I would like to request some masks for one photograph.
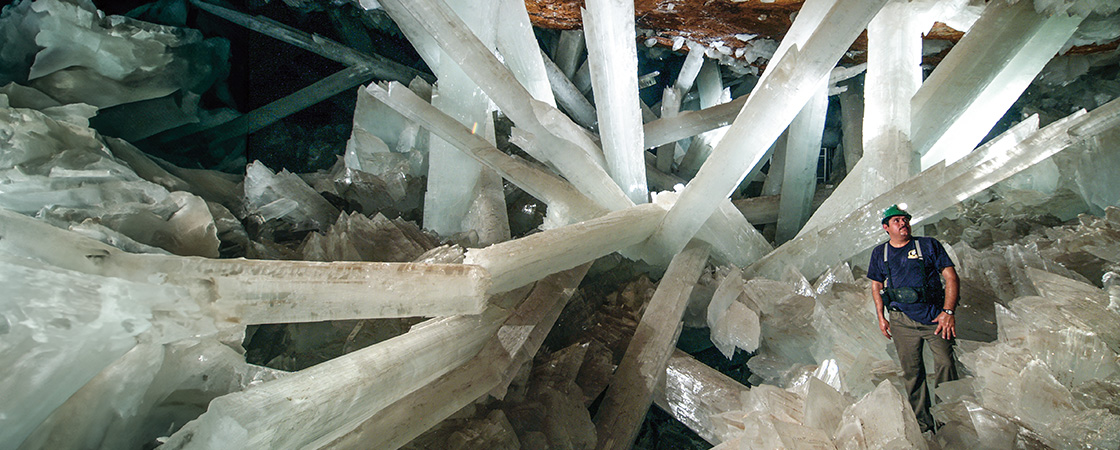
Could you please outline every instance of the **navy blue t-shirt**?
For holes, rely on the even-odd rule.
[[[954,265],[941,243],[934,238],[924,237],[915,237],[905,246],[899,249],[887,244],[891,280],[886,281],[887,271],[883,256],[884,244],[877,245],[872,252],[867,277],[872,280],[885,283],[887,288],[912,287],[925,287],[936,292],[943,290],[940,274],[943,269]],[[890,305],[899,309],[912,319],[920,323],[934,324],[933,319],[939,315],[943,308],[943,302],[933,303],[914,303],[910,304],[896,303]],[[915,246],[917,242],[921,242],[921,259],[919,259]],[[924,258],[925,274],[922,273]]]

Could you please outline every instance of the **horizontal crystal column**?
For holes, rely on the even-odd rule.
[[[202,283],[217,298],[211,305],[222,318],[244,324],[278,323],[418,316],[431,317],[480,313],[485,305],[485,295],[489,286],[489,274],[482,267],[457,264],[390,263],[226,260],[207,260],[200,258],[168,258],[137,255],[136,261],[151,274],[166,274],[168,282],[187,285]]]
[[[749,388],[679,350],[674,350],[668,361],[663,383],[658,383],[654,398],[655,404],[712,444],[719,444],[737,435],[742,430],[721,426],[716,416],[728,412],[744,410],[742,402],[743,395],[750,392]]]
[[[710,248],[708,244],[693,240],[684,250],[673,258],[639,322],[623,358],[611,379],[611,383],[600,406],[595,420],[598,440],[597,449],[627,449],[631,448],[654,395],[654,389],[662,377],[669,357],[675,347],[681,325],[681,320],[693,288],[707,263]]]
[[[730,102],[695,111],[684,111],[673,117],[666,117],[646,123],[644,127],[644,148],[651,148],[693,136],[708,131],[729,125],[733,122],[747,100],[748,96],[743,95]]]
[[[351,431],[317,448],[325,449],[394,449],[398,448],[470,403],[495,390],[504,390],[524,360],[531,359],[579,284],[590,265],[586,264],[574,269],[548,276],[536,284],[526,300],[518,307],[481,351],[468,362],[386,407]]]
[[[547,275],[571,268],[634,245],[646,239],[667,211],[656,204],[644,204],[613,212],[598,218],[536,233],[522,238],[493,245],[480,249],[469,249],[464,262],[481,266],[489,270],[493,278],[490,292],[494,293],[507,291],[540,279]]]
[[[485,304],[485,296],[490,284],[487,270],[477,266],[446,264],[284,261],[232,259],[226,260],[146,254],[131,254],[33,219],[5,210],[0,210],[0,250],[10,250],[15,254],[31,255],[60,267],[85,273],[146,282],[156,278],[165,283],[187,287],[197,298],[208,299],[212,314],[228,323],[277,323],[386,317],[437,316],[480,313]]]

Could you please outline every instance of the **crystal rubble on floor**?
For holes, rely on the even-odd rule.
[[[1027,269],[1030,280],[1044,296],[1019,298],[1011,302],[1011,310],[1001,309],[999,341],[961,353],[960,360],[974,376],[969,385],[958,385],[964,389],[953,395],[954,401],[939,407],[939,412],[947,413],[962,405],[971,413],[957,422],[966,430],[974,430],[977,441],[969,444],[991,447],[1005,447],[1028,431],[1044,444],[1054,448],[1111,448],[1120,444],[1120,417],[1114,410],[1100,409],[1098,405],[1108,404],[1109,390],[1098,386],[1118,383],[1120,338],[1116,334],[1115,325],[1120,319],[1117,311],[1108,308],[1107,294],[1093,286],[1035,269]],[[1117,397],[1114,392],[1110,397],[1114,403]],[[986,416],[997,419],[977,420]]]
[[[471,408],[472,403],[478,402],[478,409],[488,422],[494,413],[510,417],[516,407],[507,406],[502,409],[483,409],[488,391],[498,399],[507,396],[504,386],[511,382],[523,364],[530,360],[589,267],[585,265],[575,269],[549,276],[537,283],[528,297],[510,316],[480,352],[465,364],[395,402],[348,432],[329,442],[323,443],[322,448],[342,449],[347,448],[376,448],[395,449],[407,443],[458,411]],[[522,439],[527,428],[519,426],[515,428]],[[536,409],[544,417],[548,411],[539,411],[542,405],[525,405]],[[561,416],[554,416],[551,420],[558,424]],[[509,435],[513,430],[508,428],[502,435]],[[548,440],[559,441],[559,435]],[[559,433],[563,429],[551,428]],[[590,429],[590,417],[586,424]]]
[[[246,209],[248,214],[256,217],[262,224],[276,219],[286,228],[293,231],[324,229],[338,217],[340,211],[332,205],[298,176],[283,169],[279,173],[275,173],[258,160],[247,166],[244,187]]]
[[[557,162],[559,171],[580,190],[602,206],[612,209],[621,209],[633,204],[606,173],[601,152],[584,130],[557,109],[535,99],[478,39],[457,16],[441,3],[384,1],[380,3],[413,42],[423,42],[422,36],[431,36],[451,58],[497,105],[523,132],[522,137],[537,141],[537,148],[559,156],[571,154],[567,159],[545,156],[542,162]],[[576,155],[586,155],[583,162],[571,159]]]
[[[707,309],[707,324],[710,330],[712,342],[727,359],[731,359],[737,347],[749,353],[758,349],[761,330],[758,312],[738,300],[745,294],[741,270],[733,266],[721,281],[714,293]]]
[[[143,342],[137,345],[104,369],[50,414],[23,443],[20,448],[140,448],[156,444],[159,437],[165,435],[170,427],[177,427],[200,414],[212,398],[243,390],[284,376],[284,372],[246,363],[243,355],[211,339],[184,339],[165,344]]]
[[[582,11],[583,21],[593,88],[595,95],[600,137],[608,171],[614,180],[635,204],[649,202],[646,182],[641,113],[638,102],[637,56],[634,29],[634,4],[625,2],[591,0]]]
[[[391,83],[386,87],[373,84],[366,87],[366,92],[455,145],[461,150],[496,171],[511,182],[549,206],[545,225],[546,229],[578,221],[595,218],[607,211],[595,204],[565,181],[532,165],[504,153],[497,149],[489,142],[479,137],[449,117],[428,104],[398,83]]]
[[[1049,15],[1037,13],[1032,4],[1001,1],[989,4],[977,22],[930,75],[912,98],[912,139],[914,150],[922,155],[922,167],[926,168],[942,160],[952,163],[977,145],[1058,50],[1061,50],[1085,16],[1059,14]]]
[[[0,107],[0,127],[6,130],[5,147],[9,149],[0,160],[0,176],[6,186],[0,194],[0,206],[25,214],[38,214],[55,223],[64,224],[86,220],[108,227],[131,240],[179,254],[217,256],[219,243],[213,221],[205,201],[183,191],[170,192],[164,187],[142,179],[125,163],[113,156],[113,146],[120,148],[128,144],[114,145],[101,139],[97,133],[84,125],[84,117],[73,115],[76,111],[71,105],[44,107],[53,114],[79,123],[56,119],[37,110],[7,105]],[[26,101],[32,92],[21,89],[19,102]]]
[[[710,245],[699,241],[692,241],[681,253],[674,257],[658,285],[657,290],[644,312],[625,354],[614,375],[596,416],[597,449],[623,449],[631,447],[652,400],[655,386],[659,383],[670,355],[675,346],[681,325],[681,321],[693,286],[707,263]]]
[[[898,448],[927,449],[927,444],[921,433],[919,426],[905,397],[888,381],[883,381],[869,394],[845,410],[844,416],[835,432],[835,442],[838,448],[857,448],[861,449]]]
[[[937,166],[923,172],[859,208],[832,226],[806,234],[788,242],[745,270],[748,275],[778,278],[787,265],[792,265],[805,275],[811,277],[822,273],[828,266],[850,258],[882,241],[881,232],[876,225],[879,213],[888,206],[904,199],[910,204],[915,224],[921,224],[923,220],[1052,155],[1074,146],[1087,137],[1069,135],[1068,130],[1072,127],[1092,123],[1115,123],[1120,102],[1115,101],[1087,114],[1079,112],[1050,125],[1009,149],[995,140],[949,166]],[[930,191],[927,186],[945,186],[948,190]]]
[[[306,261],[357,261],[402,262],[414,261],[429,249],[436,247],[439,243],[436,239],[424,233],[414,224],[398,218],[391,220],[379,213],[371,219],[355,212],[348,215],[344,213],[340,215],[339,219],[326,230],[326,235],[311,232],[300,246],[300,252]]]
[[[881,1],[841,1],[830,8],[826,18],[801,48],[787,53],[767,68],[776,73],[772,76],[763,76],[725,136],[693,180],[686,187],[679,200],[652,238],[650,244],[654,253],[673,254],[685,244],[737,186],[746,174],[752,170],[773,142],[812,95],[813,89],[833,68],[847,46],[882,5]],[[789,98],[791,92],[798,94]]]
[[[0,274],[6,293],[0,303],[0,313],[9,325],[0,349],[0,359],[6,368],[0,386],[5,401],[0,408],[0,437],[10,445],[19,445],[51,413],[110,363],[123,355],[140,341],[156,345],[196,336],[213,336],[216,332],[213,321],[202,314],[202,308],[185,288],[140,280],[127,280],[109,276],[91,275],[70,270],[72,263],[94,265],[86,258],[87,252],[45,239],[51,236],[30,229],[28,233],[13,232],[11,228],[33,220],[5,211],[0,223],[4,237]],[[46,260],[38,259],[35,252],[16,247],[20,238],[25,246],[40,241],[58,252]],[[86,249],[108,248],[102,244],[81,237]],[[37,227],[52,227],[39,223]]]
[[[204,39],[199,31],[146,23],[122,16],[107,16],[93,8],[93,4],[58,0],[24,1],[5,9],[4,19],[0,24],[0,33],[6,37],[0,85],[14,81],[31,85],[64,103],[83,103],[104,107],[165,96],[179,90],[188,90],[200,93],[206,91],[225,70],[228,43],[216,38]]]

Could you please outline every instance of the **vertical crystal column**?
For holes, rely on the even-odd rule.
[[[497,23],[497,45],[507,66],[535,99],[554,106],[556,103],[538,44],[532,28],[524,2],[519,0],[500,0],[497,7],[499,11]],[[479,2],[467,2],[473,5]]]
[[[468,213],[477,206],[494,213],[485,215],[486,220],[472,223],[480,238],[480,243],[486,244],[509,239],[508,222],[505,216],[504,195],[486,195],[485,189],[493,190],[495,174],[438,137],[432,139],[429,155],[429,169],[424,207],[424,227],[443,235],[468,231]],[[426,61],[438,76],[437,93],[432,100],[432,104],[493,143],[492,129],[487,126],[490,114],[490,100],[474,81],[444,54],[439,54],[438,59],[429,54]],[[494,4],[477,5],[466,1],[453,1],[448,4],[473,27],[471,31],[489,48],[496,46],[497,10]],[[431,41],[426,35],[424,40]],[[489,205],[496,202],[501,205]],[[481,201],[485,205],[477,205]]]
[[[682,325],[681,320],[691,292],[707,262],[710,246],[694,240],[680,253],[674,257],[644,313],[624,356],[611,381],[595,420],[598,440],[596,449],[627,449],[631,447],[653,398],[655,388],[663,379],[667,362],[674,348]]]
[[[616,0],[590,0],[583,11],[585,32],[587,37],[588,58],[599,120],[600,136],[609,174],[634,203],[647,203],[648,199],[644,156],[642,119],[638,96],[637,65],[634,20],[634,5],[632,1]]]
[[[1033,3],[1001,0],[989,5],[973,27],[928,77],[912,99],[912,140],[916,151],[922,155],[922,168],[928,167],[941,160],[954,161],[973,149],[1075,31],[1084,17],[1055,14],[1048,17],[1036,12]]]
[[[549,80],[556,103],[577,123],[586,128],[593,130],[597,128],[597,115],[594,108],[557,64],[541,50],[542,58],[547,76]]]
[[[574,79],[575,74],[579,67],[586,48],[583,30],[563,30],[560,34],[559,42],[555,51],[553,58],[561,72],[570,80]]]
[[[790,124],[785,156],[785,163],[781,188],[781,197],[775,239],[779,244],[793,238],[808,218],[812,200],[816,185],[816,176],[818,161],[821,151],[821,142],[828,105],[828,84],[822,82],[817,92]]]
[[[803,228],[803,232],[829,225],[859,205],[890,189],[918,172],[917,161],[910,144],[910,100],[921,84],[922,21],[916,6],[909,2],[895,0],[885,5],[868,26],[868,63],[864,89],[862,158]]]
[[[885,0],[840,0],[830,10],[801,48],[793,48],[767,69],[774,72],[763,78],[752,92],[742,110],[708,160],[682,193],[679,199],[650,240],[655,252],[665,255],[674,254],[685,245],[712,213],[730,194],[760,160],[770,146],[814,93],[821,80],[825,79],[845,51],[883,4]]]

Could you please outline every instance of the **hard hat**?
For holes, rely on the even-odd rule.
[[[905,209],[907,205],[905,204],[895,204],[883,211],[882,222],[884,225],[887,224],[890,218],[896,216],[905,216],[908,220],[912,217]]]

